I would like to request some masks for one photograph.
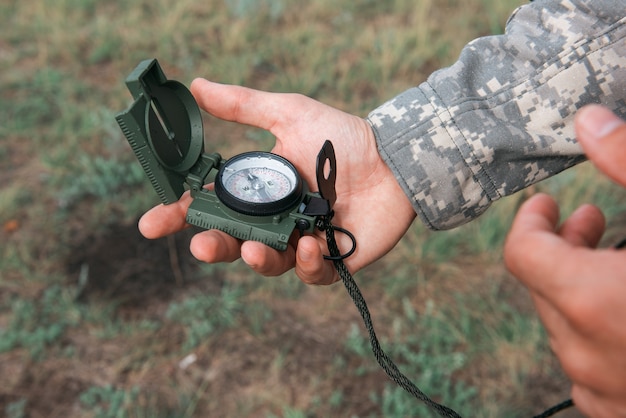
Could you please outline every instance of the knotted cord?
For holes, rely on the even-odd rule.
[[[368,334],[372,351],[378,363],[385,372],[395,383],[443,417],[462,418],[457,412],[450,408],[434,401],[424,393],[407,377],[402,373],[388,355],[383,350],[376,335],[370,313],[365,300],[357,284],[343,261],[356,250],[356,239],[350,232],[342,228],[334,227],[331,222],[332,213],[324,217],[320,226],[325,232],[330,256],[325,256],[326,259],[332,261],[342,281],[361,316]],[[347,234],[352,241],[353,245],[350,251],[342,255],[338,248],[335,236],[335,230]],[[574,405],[573,400],[569,399],[532,418],[547,418],[561,411]]]
[[[362,317],[365,327],[368,332],[372,350],[379,364],[389,377],[402,388],[424,403],[429,407],[444,417],[462,418],[453,410],[445,406],[438,404],[421,391],[414,383],[403,374],[399,370],[395,364],[382,349],[376,335],[370,313],[364,298],[358,286],[343,261],[344,256],[342,256],[337,246],[332,223],[328,219],[325,224],[326,239],[332,261],[350,296]]]

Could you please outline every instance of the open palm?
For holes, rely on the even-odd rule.
[[[326,139],[333,141],[337,162],[336,201],[334,208],[336,214],[333,223],[351,231],[357,239],[357,250],[345,262],[351,271],[355,272],[386,254],[402,237],[415,217],[415,212],[391,171],[379,156],[372,130],[364,119],[338,110],[302,95],[269,93],[236,86],[218,84],[197,78],[191,85],[191,90],[200,107],[216,117],[269,130],[277,139],[272,151],[291,161],[309,185],[316,187],[315,157]],[[191,241],[190,248],[195,257],[208,263],[232,261],[240,257],[254,270],[266,276],[279,275],[294,267],[300,279],[309,284],[329,284],[339,280],[331,262],[324,261],[322,255],[327,253],[323,232],[301,237],[292,236],[288,250],[281,252],[254,241],[242,242],[218,230],[199,232]],[[156,238],[173,233],[186,227],[185,214],[192,198],[185,194],[179,202],[168,206],[160,205],[147,212],[140,221],[139,227],[143,235],[149,238]],[[341,234],[336,234],[340,248],[344,251],[350,247],[350,241]]]

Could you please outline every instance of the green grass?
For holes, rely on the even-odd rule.
[[[4,329],[0,330],[0,352],[5,352],[17,348],[25,348],[33,358],[40,358],[45,355],[47,347],[60,338],[68,327],[74,326],[80,321],[80,314],[72,304],[68,303],[67,296],[60,287],[54,286],[45,290],[37,300],[19,299],[14,300],[7,305],[12,314],[10,322]]]
[[[208,339],[224,330],[241,326],[242,318],[249,318],[250,329],[259,333],[263,327],[263,322],[271,321],[271,311],[269,306],[261,305],[245,298],[245,289],[240,286],[226,286],[216,295],[201,294],[194,297],[189,297],[180,302],[175,302],[170,304],[165,314],[167,319],[183,325],[186,331],[187,337],[181,348],[185,350],[193,349]]]
[[[185,239],[149,243],[132,236],[115,236],[116,227],[133,225],[142,212],[158,202],[113,117],[131,101],[123,81],[140,60],[157,57],[168,76],[187,84],[197,76],[266,90],[302,93],[361,116],[388,99],[423,80],[431,71],[453,63],[463,45],[479,36],[502,32],[508,15],[523,0],[389,0],[252,1],[138,0],[103,2],[93,0],[25,1],[0,3],[0,363],[0,374],[7,377],[0,391],[0,411],[11,417],[42,415],[54,410],[67,416],[262,416],[271,417],[427,415],[423,408],[383,378],[370,351],[356,311],[340,284],[327,288],[304,287],[292,273],[276,278],[257,277],[241,263],[202,267],[190,259]],[[452,231],[433,233],[416,223],[393,252],[358,276],[385,349],[426,392],[471,417],[527,416],[567,395],[568,387],[548,349],[546,339],[525,292],[502,268],[501,249],[511,220],[524,195],[503,199],[477,221]],[[624,193],[587,166],[568,171],[535,187],[558,196],[564,216],[585,201],[597,202],[609,217],[609,241],[619,236]],[[228,152],[270,148],[274,139],[267,132],[206,118],[206,149]],[[198,360],[183,371],[178,362],[192,352]],[[129,254],[112,251],[130,241]]]

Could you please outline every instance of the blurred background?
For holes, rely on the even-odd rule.
[[[187,84],[196,76],[272,91],[301,93],[360,116],[427,77],[434,70],[453,63],[464,44],[476,37],[502,33],[507,17],[523,0],[323,0],[307,2],[292,0],[102,0],[2,0],[0,12],[0,415],[11,417],[378,417],[431,416],[429,412],[385,377],[371,353],[361,319],[342,285],[306,287],[292,274],[267,279],[250,272],[242,263],[205,265],[190,257],[188,244],[192,231],[153,241],[144,240],[135,229],[138,217],[159,202],[113,117],[132,102],[123,80],[143,58],[158,58],[167,76]],[[500,201],[482,218],[454,231],[432,233],[417,222],[394,251],[356,276],[369,304],[382,345],[423,391],[468,417],[528,417],[569,396],[569,386],[548,346],[547,339],[524,289],[504,269],[500,249],[516,208],[531,190]],[[533,187],[556,195],[567,213],[580,203],[591,201],[602,207],[609,219],[608,244],[624,232],[625,193],[596,174],[588,163]],[[205,117],[205,147],[226,157],[248,150],[270,150],[274,139],[266,132]]]

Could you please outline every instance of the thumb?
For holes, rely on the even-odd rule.
[[[221,119],[236,122],[269,130],[275,125],[280,114],[280,107],[281,95],[276,93],[270,93],[239,86],[215,83],[198,77],[191,84],[190,89],[195,99],[203,110]]]
[[[618,117],[609,110],[599,105],[590,105],[583,108],[577,113],[575,122],[578,140],[587,156],[597,168],[618,183],[626,187],[626,150],[626,122]]]

